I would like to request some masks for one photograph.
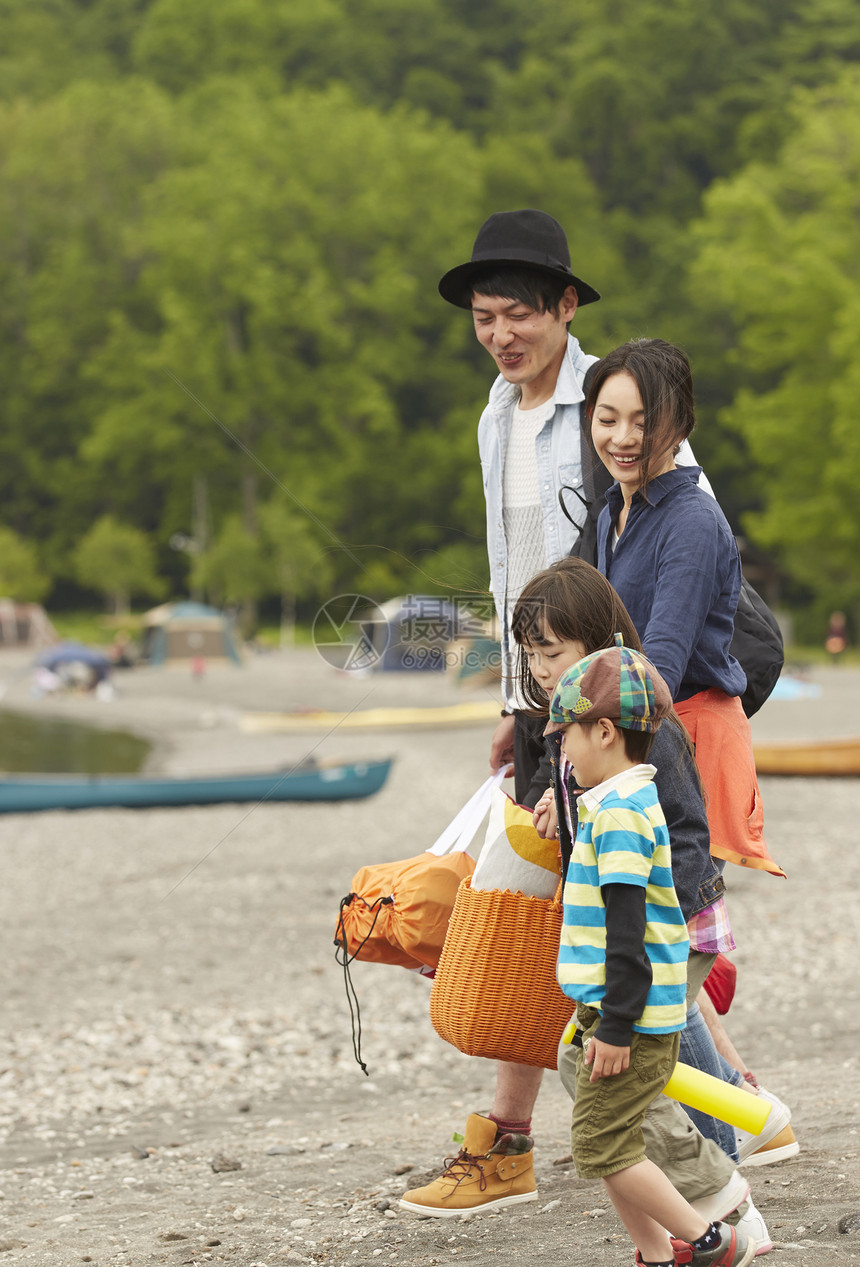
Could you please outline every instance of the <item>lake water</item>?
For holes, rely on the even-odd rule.
[[[0,709],[0,770],[9,773],[58,773],[111,774],[134,773],[141,769],[151,748],[149,742],[127,732],[107,730],[59,719],[34,717]]]

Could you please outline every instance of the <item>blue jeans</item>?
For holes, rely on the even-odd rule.
[[[717,1051],[694,994],[688,1006],[686,1029],[681,1032],[679,1059],[726,1082],[743,1087],[744,1079]],[[737,1142],[734,1127],[697,1110],[684,1106],[687,1113],[702,1134],[713,1141],[737,1164],[738,1159]]]

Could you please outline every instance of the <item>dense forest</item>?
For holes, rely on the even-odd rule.
[[[494,371],[468,320],[438,298],[437,277],[468,256],[477,227],[492,210],[537,205],[567,227],[574,265],[605,297],[576,317],[573,332],[597,355],[636,333],[680,341],[693,360],[700,419],[693,443],[736,530],[779,576],[779,597],[810,634],[834,606],[860,613],[860,432],[852,417],[860,391],[860,7],[850,0],[532,0],[526,9],[510,0],[112,0],[0,0],[0,361],[2,365],[0,592],[62,604],[201,593],[223,602],[283,599],[311,611],[317,596],[350,589],[381,599],[406,589],[481,588],[486,584],[482,500],[474,427]]]

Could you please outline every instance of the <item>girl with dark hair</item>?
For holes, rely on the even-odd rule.
[[[595,366],[591,376],[585,410],[592,423],[591,438],[597,455],[623,489],[626,501],[639,489],[646,497],[650,481],[675,467],[675,458],[684,440],[688,439],[695,426],[695,409],[690,364],[682,350],[660,339],[641,339],[628,342],[607,355]],[[635,415],[636,432],[630,452],[618,444],[620,415],[625,413],[625,403]]]
[[[538,573],[525,587],[513,612],[512,632],[518,647],[518,674],[521,691],[536,716],[546,719],[553,690],[564,671],[588,654],[616,645],[617,639],[633,650],[641,651],[640,640],[624,606],[611,585],[595,568],[580,558],[568,557]],[[651,756],[660,756],[658,793],[671,828],[676,887],[686,918],[710,904],[722,894],[725,886],[709,853],[707,821],[692,746],[677,715],[671,715],[657,733]],[[563,791],[557,778],[554,787],[540,800],[535,814],[543,815]],[[562,862],[566,868],[572,842],[561,837]],[[558,758],[555,752],[548,767],[553,776],[558,772]]]

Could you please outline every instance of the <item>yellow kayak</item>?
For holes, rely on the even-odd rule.
[[[500,715],[500,705],[496,700],[466,702],[438,707],[384,707],[361,710],[346,713],[320,710],[297,712],[249,712],[242,715],[239,722],[239,729],[247,733],[291,732],[318,729],[427,728],[444,728],[454,726],[484,724],[497,721]]]
[[[753,743],[757,774],[801,776],[860,776],[860,737],[835,740]]]

